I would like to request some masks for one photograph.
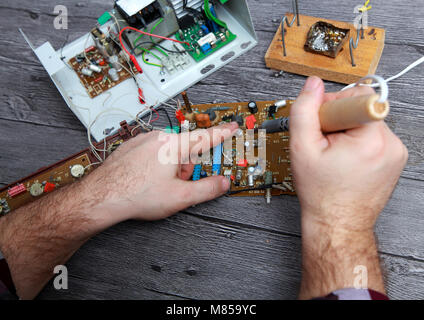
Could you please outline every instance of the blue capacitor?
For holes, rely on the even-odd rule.
[[[205,35],[209,34],[209,30],[207,26],[205,25],[201,25],[200,27],[204,35]]]

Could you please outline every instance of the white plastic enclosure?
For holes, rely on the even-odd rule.
[[[57,51],[47,42],[35,49],[22,31],[21,31],[26,40],[31,47],[63,97],[68,106],[86,128],[96,119],[95,123],[91,127],[91,133],[96,142],[104,139],[107,134],[113,134],[119,127],[119,123],[123,120],[131,121],[146,107],[139,103],[137,89],[133,80],[129,79],[114,87],[102,94],[92,99],[87,94],[76,73],[60,59],[61,55],[65,57],[64,61],[68,61],[94,43],[88,33]],[[144,64],[140,55],[136,58],[143,69],[143,74],[139,76],[146,100],[146,106],[155,106],[170,99],[211,74],[237,57],[253,48],[257,43],[257,39],[246,0],[230,0],[223,5],[218,2],[215,9],[219,18],[226,22],[231,32],[237,35],[236,39],[201,61],[197,63],[190,57],[191,64],[187,69],[171,74],[166,72],[161,74],[159,68]],[[173,0],[174,7],[180,16],[182,0]],[[162,41],[161,45],[175,51],[173,41]],[[108,26],[114,23],[111,21],[100,28],[105,32]],[[111,111],[104,111],[111,108],[118,108],[127,112]],[[142,114],[149,113],[146,109]]]

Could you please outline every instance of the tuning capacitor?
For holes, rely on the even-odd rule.
[[[256,102],[254,101],[250,101],[248,104],[248,108],[251,113],[254,114],[258,112],[258,108]]]

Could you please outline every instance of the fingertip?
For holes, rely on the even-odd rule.
[[[221,179],[222,193],[226,193],[229,189],[230,187],[230,183],[229,179],[226,179],[228,178],[222,176]]]
[[[302,93],[313,92],[320,88],[324,86],[323,83],[322,79],[316,76],[310,76],[312,77],[308,77],[306,81],[302,90]]]

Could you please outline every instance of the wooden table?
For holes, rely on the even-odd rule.
[[[69,287],[68,291],[56,291],[50,282],[40,295],[40,299],[101,299],[105,298],[160,299],[296,299],[301,273],[301,251],[298,201],[295,196],[273,197],[271,205],[266,205],[263,198],[223,198],[188,209],[164,221],[146,223],[133,221],[120,224],[93,238],[76,253],[68,263]],[[34,171],[87,147],[86,131],[66,105],[47,74],[17,30],[21,26],[37,47],[48,40],[59,49],[69,32],[71,40],[81,36],[91,28],[102,13],[112,7],[112,0],[66,1],[69,12],[69,30],[54,30],[53,25],[55,1],[3,0],[0,8],[1,30],[0,62],[1,66],[0,95],[0,184],[5,185]],[[392,108],[388,123],[408,147],[410,154],[409,162],[390,201],[378,221],[376,230],[389,296],[395,299],[424,299],[424,289],[424,135],[424,65],[390,84]],[[290,1],[248,0],[259,40],[259,46],[188,90],[193,103],[202,103],[277,99],[297,96],[305,77],[289,74],[275,77],[276,72],[265,68],[264,55],[283,14],[290,10]],[[386,78],[395,74],[424,54],[423,25],[423,1],[405,2],[376,0],[370,13],[369,24],[387,29],[386,46],[377,73]],[[324,18],[353,21],[353,8],[362,1],[328,1],[300,0],[300,13]],[[339,90],[343,85],[327,83],[328,90]]]

